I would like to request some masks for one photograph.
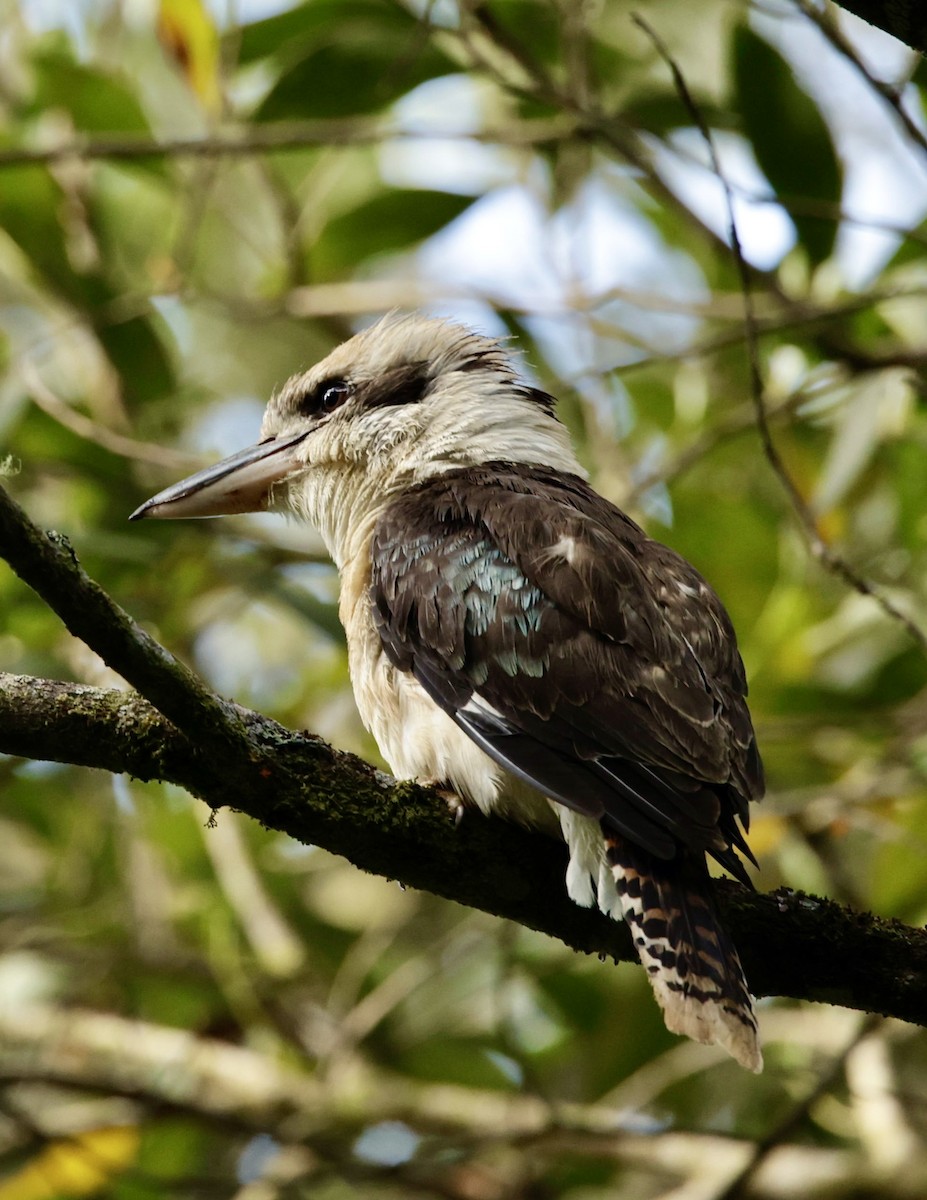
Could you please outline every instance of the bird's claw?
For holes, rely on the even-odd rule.
[[[455,828],[460,826],[464,816],[466,806],[460,794],[450,787],[444,781],[428,780],[424,785],[430,787],[442,797],[447,805],[454,819]]]

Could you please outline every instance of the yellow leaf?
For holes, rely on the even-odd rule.
[[[203,0],[160,0],[158,18],[158,38],[165,50],[179,66],[192,89],[211,113],[219,112],[221,97],[219,82],[219,39],[214,22]]]
[[[136,1158],[140,1137],[137,1126],[125,1125],[85,1131],[70,1138],[50,1143],[34,1158],[14,1174],[0,1182],[0,1200],[57,1200],[64,1197],[92,1196],[106,1186],[112,1176],[127,1168]]]

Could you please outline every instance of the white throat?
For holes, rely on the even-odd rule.
[[[528,400],[492,380],[475,399],[473,381],[463,376],[446,381],[438,398],[425,402],[414,415],[386,409],[378,424],[359,422],[352,434],[332,441],[332,456],[310,448],[310,460],[305,471],[290,479],[277,504],[317,527],[338,569],[365,551],[378,516],[391,499],[419,483],[457,468],[478,466],[494,461],[538,465],[585,477],[563,425],[540,405]]]

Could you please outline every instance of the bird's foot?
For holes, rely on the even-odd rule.
[[[455,827],[459,826],[463,819],[466,806],[461,796],[444,780],[421,780],[422,784],[435,790],[445,801],[454,819]]]

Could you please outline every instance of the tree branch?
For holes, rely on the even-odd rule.
[[[296,733],[261,715],[220,700],[144,632],[84,573],[64,538],[39,531],[0,488],[0,552],[55,610],[67,626],[144,694],[0,674],[0,753],[94,767],[179,784],[214,808],[231,805],[271,828],[343,856],[362,869],[546,932],[576,950],[627,960],[635,959],[626,928],[598,912],[579,908],[568,899],[564,886],[565,850],[559,842],[503,821],[470,813],[456,829],[440,795],[408,782],[399,782],[312,736]],[[718,881],[716,891],[723,916],[736,939],[753,992],[820,1000],[927,1024],[927,933],[786,890],[759,896],[729,881]]]
[[[334,750],[319,739],[290,731],[258,713],[237,710],[264,767],[241,778],[233,793],[207,756],[194,749],[195,725],[189,739],[135,693],[0,674],[0,752],[92,767],[180,784],[214,808],[231,805],[270,827],[345,857],[360,868],[509,919],[557,938],[573,949],[629,961],[635,959],[625,928],[597,912],[580,909],[567,899],[564,886],[565,850],[559,843],[500,820],[470,813],[456,830],[439,795],[392,779],[354,757]],[[719,881],[716,889],[722,910],[738,944],[754,992],[822,1000],[927,1024],[923,1000],[927,983],[927,933],[850,911],[834,903],[783,890],[767,897],[753,894],[730,882]]]
[[[83,571],[67,538],[55,532],[42,533],[9,495],[0,487],[0,552],[17,574],[51,607],[72,634],[92,648],[110,667],[128,681],[164,715],[182,728],[197,728],[197,747],[210,754],[220,774],[233,776],[252,751],[233,707],[209,691],[199,679],[142,629]]]
[[[93,136],[78,136],[54,146],[39,147],[13,146],[0,148],[0,169],[34,165],[46,165],[74,159],[85,161],[136,161],[158,158],[210,159],[248,157],[274,152],[297,151],[319,147],[377,145],[390,141],[412,142],[435,139],[515,146],[541,146],[568,138],[573,134],[574,123],[568,119],[542,119],[523,121],[499,128],[460,133],[456,130],[404,130],[381,120],[349,118],[250,125],[243,128],[231,127],[213,135],[190,138],[155,140],[147,136],[98,134]]]
[[[635,958],[624,928],[601,915],[583,911],[567,899],[563,883],[566,860],[562,844],[501,821],[468,814],[458,829],[439,794],[389,777],[354,756],[338,752],[319,739],[287,729],[261,714],[237,709],[260,769],[240,773],[234,793],[207,753],[196,746],[199,722],[194,719],[183,734],[137,693],[0,674],[0,752],[91,767],[179,784],[214,808],[229,805],[305,843],[319,845],[369,871],[517,921],[557,937],[573,948],[628,960]]]
[[[236,710],[262,768],[241,777],[233,793],[208,756],[195,749],[196,723],[187,737],[135,693],[0,674],[0,752],[92,767],[180,784],[214,808],[230,805],[272,828],[345,857],[361,868],[508,919],[558,938],[573,949],[632,961],[635,957],[625,928],[597,912],[580,909],[567,898],[564,886],[565,850],[558,842],[503,821],[470,813],[456,829],[439,794],[406,782],[399,782],[310,735],[296,733],[255,712]],[[927,932],[851,911],[833,902],[783,890],[771,895],[755,895],[728,881],[716,881],[719,903],[738,945],[754,992],[820,1000],[927,1024]]]
[[[36,1004],[0,1009],[0,1084],[28,1081],[47,1085],[37,1098],[21,1091],[3,1096],[4,1107],[39,1141],[66,1136],[68,1116],[77,1111],[73,1137],[83,1131],[80,1108],[69,1109],[68,1092],[98,1092],[120,1097],[159,1116],[176,1113],[237,1133],[268,1133],[292,1153],[299,1150],[294,1176],[305,1182],[316,1167],[313,1155],[335,1164],[339,1176],[354,1177],[359,1167],[392,1194],[408,1182],[389,1165],[365,1165],[347,1151],[351,1134],[379,1122],[403,1122],[420,1135],[453,1140],[457,1149],[472,1156],[495,1146],[529,1149],[533,1163],[584,1154],[637,1167],[658,1160],[671,1178],[693,1173],[713,1185],[712,1197],[769,1197],[772,1193],[761,1176],[765,1165],[770,1178],[827,1179],[829,1184],[878,1183],[878,1197],[896,1196],[877,1165],[847,1148],[829,1150],[823,1177],[819,1146],[812,1151],[792,1140],[795,1126],[822,1089],[816,1083],[776,1126],[776,1144],[677,1128],[642,1132],[634,1126],[634,1110],[619,1109],[609,1102],[587,1105],[560,1100],[555,1107],[530,1091],[502,1091],[407,1079],[365,1064],[346,1075],[320,1081],[252,1048],[133,1018],[75,1008],[57,1011]],[[821,1078],[830,1084],[859,1035],[854,1033],[851,1044],[837,1054]],[[425,1170],[441,1171],[434,1157],[415,1164],[411,1185],[421,1184]],[[507,1188],[504,1195],[525,1195]]]
[[[632,14],[632,19],[648,36],[671,72],[678,95],[692,118],[705,145],[712,170],[722,188],[727,214],[730,245],[740,281],[744,304],[744,336],[757,428],[764,455],[786,494],[812,556],[831,574],[841,579],[851,588],[874,601],[886,615],[902,626],[923,652],[927,653],[927,630],[900,608],[881,586],[864,577],[838,552],[829,545],[822,534],[815,515],[792,475],[773,437],[765,387],[760,362],[758,331],[750,270],[743,252],[735,216],[734,195],[720,161],[711,131],[689,89],[681,70],[657,32],[638,14]]]

